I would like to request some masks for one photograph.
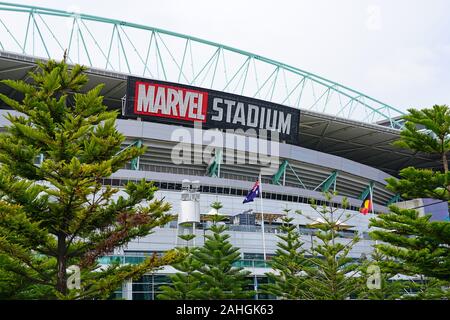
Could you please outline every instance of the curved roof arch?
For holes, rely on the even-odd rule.
[[[358,91],[310,72],[249,52],[214,42],[149,26],[74,12],[70,12],[40,7],[0,2],[0,50],[46,58],[61,59],[66,51],[68,63],[79,63],[92,67],[144,77],[186,84],[253,97],[297,108],[309,110],[368,123],[384,123],[393,128],[402,128],[398,118],[404,113],[400,110]]]

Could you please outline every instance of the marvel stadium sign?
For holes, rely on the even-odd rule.
[[[279,140],[298,145],[298,133],[300,110],[264,101],[227,93],[184,85],[133,77],[128,77],[127,88],[127,98],[125,114],[130,117],[141,117],[152,121],[191,126],[196,122],[201,122],[206,128],[229,129],[252,129],[257,131],[262,130],[269,132],[278,132]]]
[[[206,122],[207,103],[208,93],[189,89],[156,83],[152,83],[140,81],[136,81],[134,88],[135,92],[134,113],[141,115],[155,117],[169,118],[192,122],[197,121]]]

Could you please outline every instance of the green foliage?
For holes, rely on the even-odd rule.
[[[276,235],[279,239],[275,255],[270,262],[270,266],[276,273],[273,272],[265,273],[269,280],[268,284],[262,286],[264,292],[275,296],[281,299],[302,299],[306,298],[305,293],[305,287],[304,282],[306,278],[304,272],[306,266],[310,266],[304,256],[305,251],[302,247],[304,243],[301,240],[301,236],[296,227],[296,225],[292,223],[294,219],[287,216],[290,210],[284,209],[285,215],[282,219],[283,224],[280,228],[281,234]]]
[[[160,289],[163,292],[156,298],[163,300],[186,300],[201,299],[204,295],[200,286],[201,284],[198,270],[202,264],[193,257],[193,252],[197,248],[190,248],[186,247],[178,249],[182,257],[181,261],[172,265],[178,272],[170,276],[171,285],[161,286]]]
[[[251,282],[247,278],[251,273],[243,270],[243,268],[233,267],[234,263],[240,260],[240,256],[239,249],[232,246],[229,241],[230,235],[226,234],[227,226],[215,223],[210,227],[211,234],[206,234],[204,246],[193,252],[194,258],[201,263],[197,277],[201,281],[202,299],[208,299],[212,300],[223,299],[247,299],[253,297],[254,292],[246,290],[246,286]]]
[[[0,274],[0,300],[15,299],[39,299],[45,297],[51,296],[52,292],[51,288],[31,283],[26,277],[18,275],[12,271],[8,270],[16,270],[20,271],[20,264],[18,267],[17,263],[6,255],[2,254],[0,257],[0,265],[2,266]]]
[[[345,209],[349,204],[344,197],[341,210],[327,205],[319,206],[311,199],[311,206],[317,215],[311,216],[296,210],[296,213],[301,215],[311,222],[310,227],[316,229],[316,238],[309,248],[304,248],[304,244],[301,240],[301,235],[297,230],[292,218],[286,215],[283,219],[282,233],[279,237],[276,253],[271,262],[274,273],[267,273],[270,283],[264,286],[265,292],[275,295],[279,298],[284,299],[341,300],[356,296],[362,289],[361,281],[357,276],[359,264],[353,259],[349,257],[350,251],[359,240],[357,236],[349,240],[341,237],[339,231],[351,217]],[[334,195],[329,193],[323,193],[330,204]]]
[[[381,263],[383,270],[392,273],[400,273],[406,275],[414,275],[419,274],[443,280],[450,281],[450,223],[441,221],[429,222],[430,216],[420,216],[416,210],[401,209],[395,206],[390,206],[390,213],[380,214],[377,218],[372,220],[371,225],[380,229],[371,232],[372,237],[383,242],[377,245],[378,250],[392,259]]]
[[[230,236],[226,233],[227,227],[223,224],[219,224],[223,217],[218,214],[212,217],[213,223],[210,229],[211,233],[206,235],[203,247],[190,248],[184,248],[185,258],[182,262],[172,265],[180,272],[171,276],[172,286],[166,286],[162,287],[163,293],[158,296],[159,299],[205,299],[209,300],[226,299],[247,299],[252,297],[256,293],[245,288],[249,285],[248,277],[251,273],[236,267],[232,265],[240,259],[239,249],[232,246],[229,240]],[[223,206],[218,202],[215,202],[210,206],[218,211]]]
[[[318,229],[316,235],[317,239],[306,253],[312,257],[307,259],[309,264],[305,268],[306,278],[304,282],[305,288],[305,295],[307,299],[328,300],[343,300],[357,295],[361,289],[360,282],[357,277],[359,263],[349,256],[351,249],[361,240],[356,235],[351,239],[345,239],[340,236],[339,231],[352,216],[346,213],[347,200],[343,199],[343,208],[336,208],[330,205],[317,206],[312,200],[311,206],[316,212],[321,219],[320,223],[311,216],[298,212],[314,223],[312,227]],[[334,195],[330,193],[324,193],[326,199],[330,204]]]
[[[8,114],[7,118],[11,123],[5,132],[0,134],[0,254],[5,263],[0,264],[0,282],[9,279],[15,292],[0,284],[1,295],[6,298],[39,298],[43,299],[66,298],[105,298],[125,279],[136,277],[165,263],[173,262],[176,256],[173,252],[162,258],[152,257],[140,265],[132,266],[113,265],[105,270],[98,269],[97,258],[112,251],[133,239],[147,235],[154,227],[167,223],[171,219],[166,213],[170,207],[167,203],[154,199],[154,194],[157,189],[153,184],[144,180],[126,185],[124,190],[126,195],[115,198],[118,189],[102,185],[102,180],[121,168],[129,161],[145,152],[145,148],[132,147],[118,154],[125,137],[115,129],[116,111],[108,111],[100,92],[103,86],[99,85],[84,93],[81,92],[87,83],[86,68],[78,65],[69,68],[66,63],[50,60],[47,64],[39,63],[39,70],[30,74],[31,82],[5,80],[1,82],[23,95],[23,100],[17,101],[0,93],[0,99],[20,113]],[[71,265],[78,265],[81,269],[81,289],[68,292],[66,268]],[[42,153],[44,161],[39,165],[34,162]]]
[[[362,290],[359,292],[358,299],[381,300],[396,300],[401,299],[407,296],[407,293],[417,289],[418,285],[414,282],[409,280],[403,280],[401,281],[396,278],[396,273],[389,273],[380,265],[384,263],[389,263],[388,258],[378,250],[374,250],[371,255],[371,259],[366,259],[362,261],[359,269],[361,274],[360,281]],[[380,288],[369,288],[366,281],[370,281],[374,274],[368,272],[370,266],[377,266],[380,272],[379,274],[380,278],[379,281]]]
[[[180,235],[179,238],[187,242],[189,242],[189,241],[194,239],[196,236],[193,234],[186,234],[184,235]]]
[[[389,178],[385,180],[388,182],[387,189],[400,194],[403,199],[430,198],[446,201],[450,201],[450,194],[448,188],[448,183],[450,176],[450,172],[444,173],[428,169],[419,169],[412,167],[408,167],[401,170],[399,174],[400,179],[394,178]]]
[[[407,121],[404,128],[401,133],[401,139],[393,143],[398,147],[410,149],[415,151],[419,151],[431,154],[437,154],[441,155],[450,151],[450,109],[445,105],[435,105],[430,109],[425,109],[421,110],[413,109],[408,110],[409,114],[402,118]]]
[[[371,226],[378,228],[370,233],[372,237],[383,242],[375,246],[387,259],[379,262],[383,272],[424,278],[417,293],[409,297],[414,298],[431,298],[448,297],[448,288],[450,284],[450,223],[442,221],[430,221],[430,215],[421,216],[417,211],[390,206],[390,213],[381,214],[375,219],[371,219]],[[446,105],[440,106],[436,105],[429,109],[417,110],[409,109],[410,114],[403,118],[407,121],[402,131],[400,140],[396,141],[395,145],[417,151],[428,153],[441,158],[443,165],[442,171],[409,167],[401,170],[399,179],[393,178],[387,179],[388,184],[387,188],[401,195],[403,199],[432,198],[448,202],[450,198],[449,176],[447,154],[450,150],[450,109]]]

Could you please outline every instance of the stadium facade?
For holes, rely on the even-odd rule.
[[[314,232],[310,221],[294,212],[300,210],[314,218],[318,216],[308,203],[313,198],[320,204],[325,202],[323,190],[335,191],[339,194],[332,201],[334,206],[339,207],[343,197],[348,198],[352,217],[340,231],[344,243],[357,233],[363,238],[350,253],[354,259],[370,254],[372,242],[368,235],[368,220],[375,214],[387,211],[388,204],[402,200],[385,188],[386,178],[397,175],[400,168],[410,165],[433,168],[439,166],[439,160],[428,155],[397,149],[390,144],[399,137],[401,114],[398,110],[353,90],[315,75],[262,57],[210,42],[153,28],[107,19],[35,7],[1,4],[0,11],[2,26],[8,30],[8,20],[23,14],[35,22],[36,43],[46,55],[30,52],[31,31],[24,20],[23,35],[5,32],[0,41],[0,78],[5,79],[27,79],[27,73],[35,68],[38,59],[61,58],[62,38],[72,41],[73,33],[79,36],[78,58],[70,42],[67,48],[71,63],[80,62],[89,65],[89,88],[104,82],[105,103],[109,108],[120,110],[117,129],[126,136],[125,148],[130,145],[146,145],[146,153],[102,182],[119,188],[129,181],[152,180],[160,189],[155,195],[171,203],[173,215],[183,215],[182,192],[191,180],[199,194],[199,220],[192,231],[198,236],[188,245],[202,245],[207,230],[211,202],[220,201],[224,207],[219,212],[225,216],[232,244],[240,248],[241,258],[239,265],[251,271],[255,289],[266,280],[264,275],[269,269],[264,257],[268,260],[275,252],[281,217],[284,209],[290,209],[289,215],[294,217],[306,247],[313,244]],[[160,253],[182,244],[177,236],[184,230],[175,220],[146,237],[139,239],[101,259],[103,265],[112,262],[135,263],[156,252]],[[138,46],[124,47],[125,37],[133,44],[131,32],[124,27],[152,33],[147,58],[152,56],[152,40],[168,48],[162,37],[169,36],[187,42],[179,48],[185,55],[178,55],[178,69],[170,76],[169,62],[164,66],[162,53],[156,54],[154,63],[149,59],[139,74],[131,70],[133,52],[139,52]],[[168,281],[167,275],[174,272],[173,268],[168,267],[125,284],[116,296],[128,299],[155,299],[160,286]],[[87,41],[95,28],[87,23],[96,23],[112,27],[111,45],[117,36],[123,46],[117,51],[127,58],[128,69],[124,73],[112,66],[117,63],[101,44]],[[218,48],[217,55],[199,54],[198,59],[207,61],[188,80],[183,66],[188,57],[186,48],[192,43]],[[215,78],[221,55],[225,50],[251,59],[239,69],[238,62],[226,81]],[[251,60],[275,67],[279,78],[266,73],[269,80],[244,84],[245,80],[235,83],[239,77],[248,79]],[[307,81],[325,91],[307,104],[294,103],[297,99],[287,99],[299,93],[306,95],[306,91],[297,92]],[[262,198],[246,204],[241,203],[254,184],[261,172]],[[373,189],[373,212],[365,215],[359,213],[361,202],[370,185]],[[45,35],[44,30],[58,30],[51,25],[68,21],[78,25],[78,31]],[[88,53],[100,49],[106,61],[106,67],[90,58]],[[1,105],[1,129],[8,125],[3,115],[12,111]],[[281,72],[284,73],[287,98],[280,93]],[[153,67],[159,63],[165,74],[158,77]],[[0,85],[1,92],[17,98],[15,93]],[[285,79],[288,72],[304,82]],[[365,108],[365,112],[358,120],[358,108]],[[212,143],[212,137],[218,136],[221,142]],[[174,48],[171,55],[175,61],[177,56]],[[271,95],[260,95],[266,89]],[[337,102],[336,97],[350,102]],[[354,111],[342,112],[346,107]],[[84,45],[85,53],[79,57]],[[196,58],[191,51],[190,60]],[[260,294],[255,298],[266,298]]]

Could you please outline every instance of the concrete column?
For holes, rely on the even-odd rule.
[[[132,295],[133,292],[132,287],[132,281],[131,279],[123,282],[122,287],[122,298],[126,300],[132,300],[133,296]]]

